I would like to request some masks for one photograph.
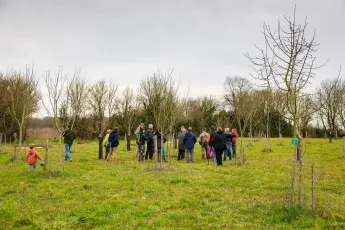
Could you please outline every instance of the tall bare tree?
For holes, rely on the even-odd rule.
[[[106,109],[107,101],[108,88],[106,83],[104,80],[100,80],[90,87],[89,92],[90,100],[89,100],[93,115],[94,114],[97,118],[98,122],[98,126],[99,138],[98,136],[99,142],[99,159],[103,159],[102,135],[102,126],[104,119]]]
[[[122,95],[122,97],[119,104],[119,112],[121,121],[126,130],[127,138],[127,150],[130,151],[130,140],[131,132],[136,124],[136,119],[138,114],[137,109],[138,109],[138,105],[136,99],[133,89],[129,86],[128,86],[123,90]]]
[[[262,81],[266,85],[268,84],[284,92],[287,112],[293,124],[294,135],[298,137],[299,141],[296,152],[294,155],[294,162],[299,161],[299,206],[303,205],[303,164],[302,141],[302,136],[300,132],[300,121],[302,114],[298,105],[299,101],[303,99],[304,89],[310,83],[310,79],[314,76],[314,70],[321,67],[315,65],[316,55],[317,49],[319,45],[315,39],[315,31],[309,40],[307,28],[308,27],[307,18],[301,24],[296,21],[296,7],[292,18],[284,17],[286,26],[284,28],[279,20],[277,30],[272,30],[270,26],[264,23],[263,32],[265,43],[264,49],[256,46],[259,52],[257,56],[246,55],[253,65],[253,67],[259,73],[264,72],[265,74],[257,76],[257,79]],[[291,187],[291,203],[294,203],[295,173],[295,162],[293,164]]]
[[[38,109],[38,104],[40,99],[40,95],[38,91],[37,81],[35,76],[33,67],[27,67],[24,73],[12,71],[8,74],[10,84],[8,85],[7,92],[10,101],[9,106],[9,112],[13,118],[17,122],[19,129],[19,146],[21,146],[23,138],[23,132],[26,124],[28,120]]]
[[[254,102],[255,98],[253,92],[253,86],[251,82],[247,79],[242,77],[227,77],[224,85],[226,93],[224,98],[227,103],[234,112],[236,122],[240,130],[240,149],[241,163],[244,163],[245,160],[244,155],[243,136],[246,131],[248,127],[249,122],[256,109]]]
[[[112,81],[111,81],[106,85],[108,86],[108,90],[106,96],[106,105],[108,114],[108,118],[112,118],[111,117],[115,112],[118,107],[119,101],[117,96],[118,90],[118,84]]]

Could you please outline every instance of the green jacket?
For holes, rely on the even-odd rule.
[[[102,146],[106,146],[109,142],[109,134],[106,134],[106,135],[104,139],[102,144],[104,145]]]

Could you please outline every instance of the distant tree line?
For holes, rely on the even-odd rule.
[[[95,139],[107,129],[115,126],[119,127],[121,135],[131,137],[139,123],[152,124],[169,134],[178,133],[180,126],[192,126],[195,132],[199,132],[204,128],[215,126],[236,128],[246,137],[252,136],[256,137],[268,135],[272,137],[284,136],[289,137],[293,135],[292,123],[287,114],[284,93],[277,89],[265,89],[255,87],[249,79],[242,77],[227,77],[224,82],[224,95],[221,99],[213,96],[204,96],[195,98],[187,96],[183,98],[179,93],[179,86],[173,77],[173,70],[168,70],[166,74],[159,71],[142,79],[138,90],[127,86],[120,92],[116,83],[100,80],[93,84],[88,83],[80,77],[80,69],[76,68],[75,73],[70,76],[64,73],[61,66],[55,76],[51,76],[49,71],[44,75],[46,87],[40,90],[38,86],[38,80],[33,68],[29,67],[24,71],[10,71],[0,74],[0,85],[2,96],[0,103],[0,134],[11,136],[18,132],[18,141],[24,140],[27,134],[28,127],[34,128],[57,127],[62,131],[70,123],[76,132],[78,137],[82,139]],[[345,82],[338,78],[324,80],[312,93],[304,98],[300,103],[301,109],[305,114],[299,121],[301,133],[312,137],[323,137],[327,136],[330,140],[341,135],[345,124]],[[40,101],[48,114],[46,118],[33,118],[32,116],[40,111]]]

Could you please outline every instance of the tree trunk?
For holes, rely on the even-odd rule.
[[[2,138],[3,134],[1,132],[0,137],[0,155],[2,152]]]
[[[177,134],[173,133],[173,148],[176,149],[177,149],[177,140],[176,135]]]
[[[332,132],[330,130],[329,135],[329,143],[332,143]]]
[[[164,137],[162,132],[161,137],[161,146],[160,161],[160,168],[162,168],[163,157],[164,149]]]
[[[130,135],[128,133],[127,140],[127,144],[126,142],[127,146],[127,151],[131,151],[130,139]]]
[[[64,169],[64,160],[63,162],[61,154],[62,150],[61,152],[62,148],[61,149],[62,145],[62,138],[60,133],[59,135],[59,151],[58,155],[59,161],[59,171],[58,169],[59,173],[61,170],[63,173]]]
[[[98,128],[99,134],[98,138],[99,148],[99,160],[103,159],[103,154],[102,139],[101,127],[102,123],[100,122],[98,122]]]
[[[297,157],[297,146],[295,146],[294,150],[292,166],[291,183],[290,200],[291,206],[295,205],[294,204],[294,200],[295,186],[296,169]]]

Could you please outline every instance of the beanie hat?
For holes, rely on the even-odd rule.
[[[149,124],[148,127],[149,129],[153,129],[153,125],[151,124]]]

